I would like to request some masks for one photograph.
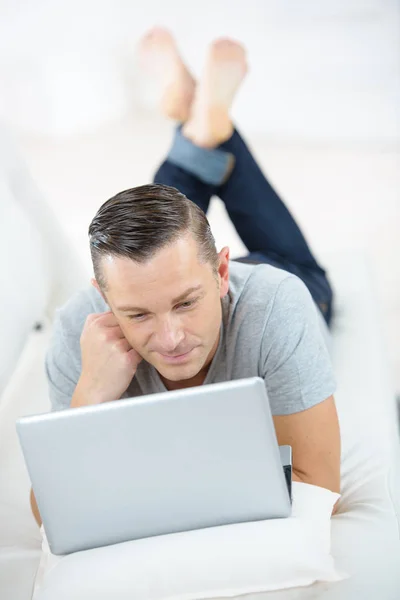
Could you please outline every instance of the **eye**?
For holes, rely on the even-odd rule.
[[[128,319],[132,320],[139,321],[144,319],[146,315],[143,312],[142,314],[130,315],[128,315]]]
[[[184,309],[189,308],[197,301],[195,300],[191,300],[182,303],[178,305],[178,308],[182,308]]]

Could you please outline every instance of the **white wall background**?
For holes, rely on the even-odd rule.
[[[400,0],[249,0],[245,2],[222,0],[185,1],[136,0],[0,0],[0,114],[16,131],[35,178],[51,202],[71,239],[78,244],[87,263],[86,228],[96,209],[107,197],[128,186],[146,182],[169,144],[170,126],[147,110],[150,100],[134,68],[134,47],[141,34],[153,24],[167,25],[174,31],[189,65],[198,74],[207,44],[214,36],[232,35],[246,44],[252,69],[235,105],[234,118],[247,136],[264,168],[300,221],[317,253],[326,249],[361,248],[369,255],[381,301],[393,373],[400,390]],[[213,222],[224,224],[221,206],[213,206]]]
[[[230,35],[245,41],[251,57],[251,74],[235,109],[246,126],[271,135],[320,139],[397,141],[400,134],[399,106],[400,100],[399,63],[399,0],[248,0],[244,3],[225,0],[204,0],[197,2],[178,0],[145,0],[1,0],[0,53],[0,78],[2,93],[2,111],[15,123],[40,131],[69,133],[90,127],[131,107],[126,90],[126,70],[133,45],[144,30],[156,23],[167,25],[177,34],[190,65],[197,71],[207,42],[216,35]],[[134,96],[138,97],[138,88],[130,89]]]

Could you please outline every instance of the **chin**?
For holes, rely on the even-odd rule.
[[[177,382],[191,379],[197,376],[204,367],[204,360],[197,360],[193,361],[189,361],[185,364],[175,364],[177,365],[166,364],[161,361],[157,361],[157,364],[153,362],[153,366],[157,369],[161,376],[171,381]]]
[[[186,380],[190,379],[194,377],[201,371],[201,367],[199,368],[189,368],[175,367],[175,368],[154,365],[159,373],[165,378],[169,380],[174,382]]]

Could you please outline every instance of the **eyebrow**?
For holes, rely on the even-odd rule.
[[[176,304],[183,300],[188,296],[194,292],[199,291],[203,288],[200,284],[196,286],[193,286],[189,288],[184,292],[180,295],[172,300],[172,304]],[[144,312],[148,312],[148,309],[143,308],[139,307],[130,306],[126,306],[116,307],[117,310],[123,312],[138,312],[142,313]]]

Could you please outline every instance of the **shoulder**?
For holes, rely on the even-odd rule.
[[[80,345],[80,339],[85,322],[88,315],[97,312],[103,312],[108,309],[106,304],[101,296],[92,285],[86,289],[80,291],[75,294],[61,307],[56,312],[53,327],[51,341],[46,354],[46,364],[48,376],[56,372],[58,377],[61,371],[71,373],[79,373],[81,364]]]
[[[80,338],[87,316],[95,312],[104,312],[108,307],[101,296],[94,287],[90,286],[72,296],[62,307],[57,310],[54,321],[51,342],[46,354],[46,373],[49,385],[49,394],[53,410],[65,409],[70,406],[71,399],[80,376],[81,368]]]
[[[290,336],[307,326],[321,328],[318,310],[306,285],[295,275],[283,270],[267,265],[251,265],[236,263],[232,265],[230,281],[230,290],[224,306],[225,324],[228,330],[242,329],[253,332],[255,342],[267,336],[270,342],[277,336],[282,338]]]
[[[258,375],[264,378],[273,415],[290,414],[304,410],[329,397],[334,392],[335,384],[331,363],[321,329],[321,316],[305,284],[295,275],[267,265],[258,265],[254,267],[241,264],[239,269],[234,267],[232,277],[232,296],[227,324],[227,333],[230,342],[226,345],[233,365],[233,372],[246,376]]]
[[[230,290],[229,295],[230,303],[236,307],[243,305],[256,312],[260,310],[267,316],[277,306],[296,303],[300,306],[304,302],[304,297],[312,302],[311,297],[304,283],[296,276],[288,272],[266,264],[252,265],[232,262],[230,272]]]

